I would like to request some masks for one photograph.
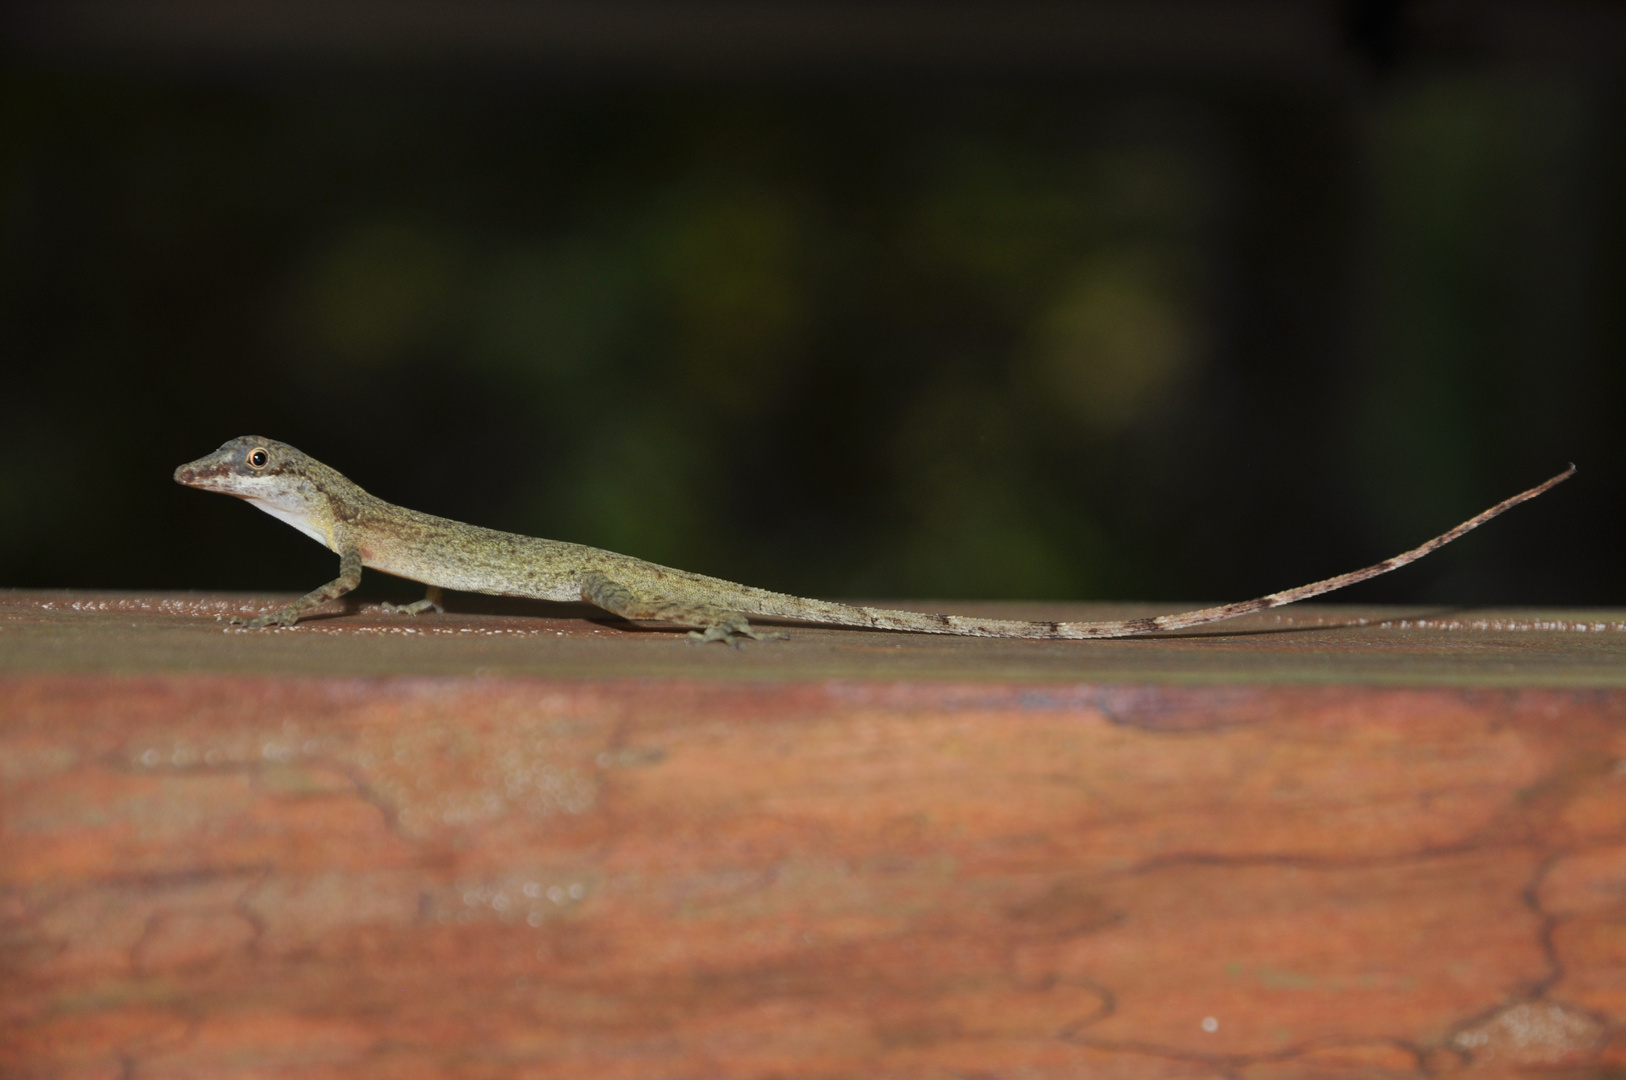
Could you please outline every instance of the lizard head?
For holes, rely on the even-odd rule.
[[[178,467],[173,476],[178,484],[239,497],[330,546],[331,525],[334,515],[330,494],[346,481],[340,476],[290,445],[257,436],[245,436],[229,441],[212,454]]]
[[[297,481],[305,472],[310,459],[292,446],[257,436],[244,436],[227,442],[214,453],[181,466],[175,471],[174,478],[179,484],[241,497],[280,501],[279,497],[298,487]]]

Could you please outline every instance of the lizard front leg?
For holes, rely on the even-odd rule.
[[[600,573],[591,572],[581,578],[582,599],[629,620],[652,620],[705,628],[701,631],[690,631],[689,637],[698,642],[720,641],[737,648],[741,637],[762,640],[782,639],[789,636],[781,632],[764,633],[752,627],[743,613],[703,602],[680,601],[639,595],[625,585]]]
[[[354,589],[360,581],[362,569],[362,560],[359,550],[351,545],[342,552],[339,577],[302,597],[279,611],[262,615],[250,620],[231,619],[232,625],[243,625],[249,628],[263,628],[271,625],[292,626],[305,614],[313,608],[344,595]]]

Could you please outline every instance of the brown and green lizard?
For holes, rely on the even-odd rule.
[[[1571,476],[1575,467],[1506,500],[1420,546],[1365,569],[1247,601],[1157,617],[1097,622],[1017,621],[860,607],[767,591],[586,546],[496,531],[399,507],[375,497],[334,470],[282,442],[246,435],[175,471],[177,483],[242,498],[328,547],[340,556],[340,576],[284,608],[247,621],[247,627],[291,626],[315,607],[354,590],[365,566],[428,585],[426,599],[390,609],[413,614],[441,606],[441,589],[558,601],[586,601],[625,618],[693,627],[690,638],[736,644],[741,637],[770,638],[749,624],[750,615],[864,628],[1000,638],[1075,639],[1126,637],[1211,623],[1318,596],[1409,564],[1513,507],[1539,495]]]

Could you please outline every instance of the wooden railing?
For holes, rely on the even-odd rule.
[[[364,607],[282,631],[240,632],[218,618],[257,605],[236,596],[0,592],[0,1074],[26,1076],[934,1077],[1511,1075],[1524,1068],[1594,1076],[1626,1063],[1626,614],[1295,609],[1206,633],[1137,642],[998,642],[797,628],[789,641],[728,650],[567,610],[494,606],[411,619]],[[1101,606],[959,605],[958,610],[1102,618]]]

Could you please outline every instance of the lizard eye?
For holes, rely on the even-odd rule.
[[[256,447],[246,455],[246,463],[252,468],[256,470],[264,469],[269,462],[269,453],[264,447]]]

